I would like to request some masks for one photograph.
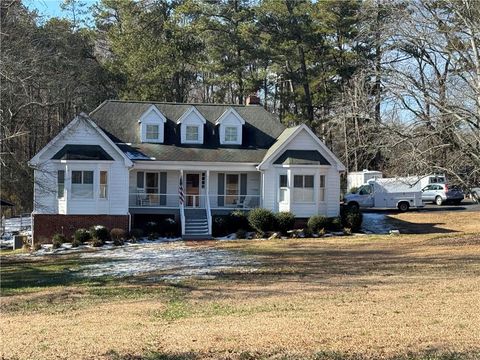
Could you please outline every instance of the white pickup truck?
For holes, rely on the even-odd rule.
[[[348,207],[353,209],[364,208],[393,209],[397,209],[403,212],[407,211],[412,208],[420,208],[424,206],[422,200],[422,193],[418,186],[412,186],[400,180],[394,179],[384,178],[382,179],[372,179],[358,188],[356,192],[346,194],[344,198],[344,202]]]

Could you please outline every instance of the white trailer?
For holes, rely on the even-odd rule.
[[[365,169],[363,171],[355,172],[351,172],[347,174],[347,191],[351,191],[352,188],[357,188],[365,184],[371,179],[375,179],[382,178],[383,176],[382,172],[378,171],[374,171]]]
[[[379,178],[377,179],[371,179],[366,183],[359,187],[355,193],[346,194],[344,200],[345,204],[351,208],[367,208],[398,209],[401,211],[407,211],[411,208],[419,208],[423,207],[421,185],[419,179],[407,178]]]

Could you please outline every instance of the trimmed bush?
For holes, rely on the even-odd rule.
[[[272,211],[262,208],[255,208],[249,212],[248,218],[250,226],[259,233],[263,235],[267,232],[275,229],[276,225],[276,221],[275,216]]]
[[[93,238],[92,242],[92,246],[95,247],[100,247],[104,245],[104,243],[101,239],[97,238]]]
[[[361,228],[363,217],[362,213],[358,209],[356,210],[350,209],[346,207],[342,207],[341,210],[341,220],[343,228],[347,228],[351,229],[351,232],[359,231]]]
[[[331,223],[330,219],[324,216],[320,215],[314,215],[309,218],[307,225],[310,230],[314,233],[318,233],[321,229],[328,229]]]
[[[123,229],[119,228],[113,228],[110,232],[110,236],[112,240],[124,240],[126,236],[126,232]]]
[[[228,235],[229,225],[228,227],[229,220],[229,216],[217,215],[212,217],[212,235],[215,237],[219,237]]]
[[[101,225],[95,225],[97,226],[93,226],[90,231],[92,235],[92,237],[102,241],[102,243],[106,243],[105,242],[110,240],[110,234],[109,230],[105,227]]]
[[[134,240],[138,240],[144,236],[144,231],[142,229],[134,228],[130,230],[130,237]]]
[[[150,221],[145,224],[145,228],[146,234],[151,235],[149,234],[156,233],[158,230],[158,223],[154,221]]]
[[[178,235],[178,231],[179,227],[175,219],[171,218],[166,218],[161,221],[159,229],[160,229],[160,235],[169,237],[173,237],[177,235]]]
[[[275,214],[276,222],[276,229],[282,233],[284,235],[286,235],[288,231],[293,229],[295,222],[295,217],[293,213],[289,212],[280,212]]]
[[[336,218],[331,218],[330,225],[329,223],[328,230],[335,231],[340,231],[342,228],[342,222],[340,217],[334,217]]]
[[[235,232],[241,229],[245,230],[249,230],[250,226],[248,218],[248,213],[244,211],[238,210],[234,210],[229,216],[228,223],[228,227],[231,233]]]
[[[236,238],[239,239],[246,239],[247,237],[247,233],[244,229],[240,229],[238,230],[237,230],[236,234]]]
[[[83,244],[80,240],[76,239],[75,238],[72,242],[72,246],[73,248],[78,247]]]
[[[92,239],[92,235],[91,234],[88,230],[83,228],[80,228],[76,230],[73,237],[74,239],[75,240],[81,243],[84,243],[89,241]]]
[[[60,248],[62,244],[67,242],[67,241],[66,237],[62,234],[56,233],[58,234],[54,234],[52,238],[52,247],[55,249]]]

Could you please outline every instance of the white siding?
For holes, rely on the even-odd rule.
[[[335,161],[330,156],[307,131],[302,130],[292,139],[287,144],[278,155],[273,158],[266,164],[267,168],[264,171],[264,207],[273,211],[291,211],[297,217],[308,217],[319,214],[326,216],[338,216],[339,212],[340,190],[340,175],[335,166]],[[333,166],[274,166],[273,163],[285,150],[307,150],[318,150]],[[310,175],[314,175],[315,202],[310,203],[295,203],[293,200],[293,176],[297,174]],[[288,177],[290,202],[279,204],[279,175],[288,173]],[[325,201],[321,202],[319,188],[320,175],[325,175]]]
[[[86,214],[102,214],[123,215],[128,214],[128,169],[125,165],[123,157],[94,129],[84,121],[79,121],[61,138],[43,153],[40,159],[39,170],[35,170],[35,213]],[[115,160],[110,162],[82,161],[54,161],[50,160],[52,156],[67,144],[90,145],[99,145]],[[71,170],[87,170],[94,171],[94,195],[92,199],[77,199],[71,197]],[[108,170],[108,194],[106,199],[99,199],[99,170]],[[57,199],[57,173],[60,169],[65,170],[65,189],[66,195],[65,199]]]

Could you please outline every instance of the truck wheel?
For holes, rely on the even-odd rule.
[[[437,196],[435,199],[435,201],[436,205],[441,206],[443,203],[443,198],[442,200],[441,196]]]
[[[401,202],[398,204],[398,208],[401,212],[405,212],[409,210],[409,203],[407,202]]]
[[[359,204],[355,202],[352,202],[348,203],[348,209],[354,211],[360,210],[359,209]]]

